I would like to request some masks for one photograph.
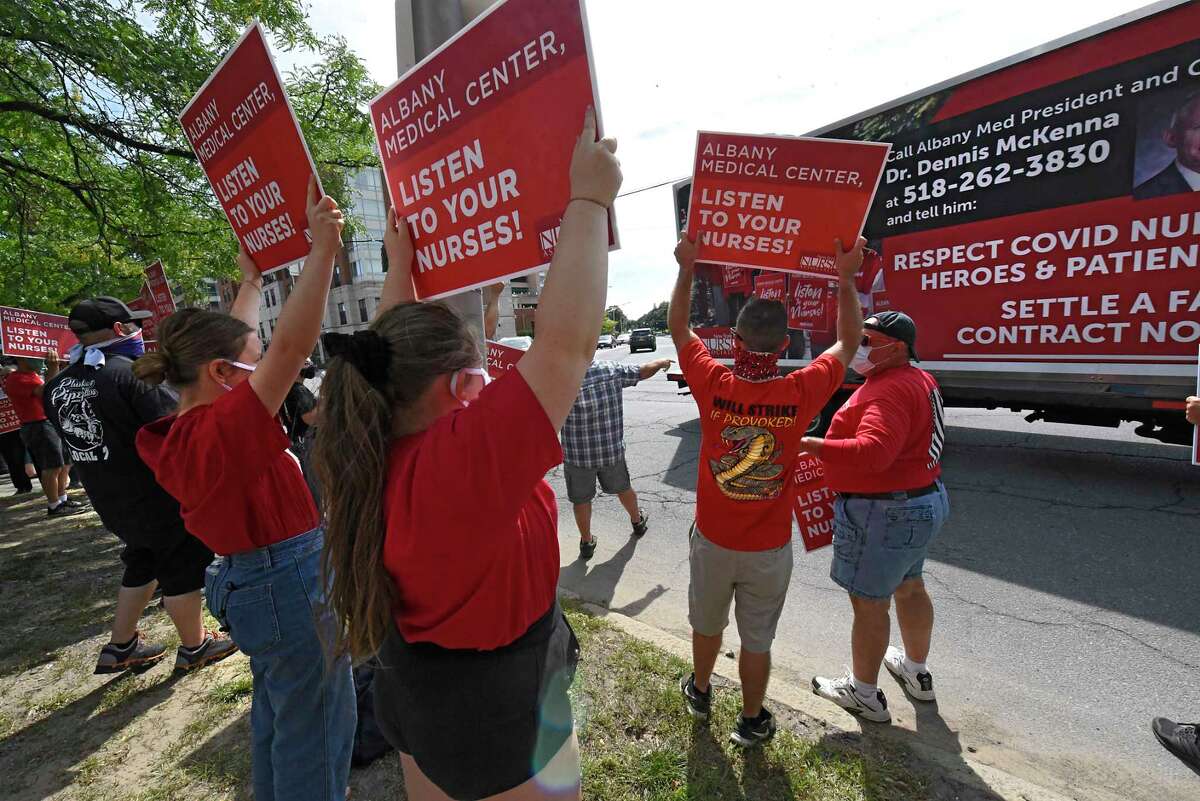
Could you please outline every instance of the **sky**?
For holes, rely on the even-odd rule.
[[[800,135],[1146,5],[1128,0],[1071,1],[1011,0],[1002,4],[938,0],[809,2],[805,0],[589,0],[587,9],[605,135],[616,136],[625,181],[616,208],[622,248],[610,255],[609,305],[618,305],[633,319],[668,298],[676,276],[672,252],[676,237],[670,187],[635,191],[690,175],[697,130]],[[365,62],[375,80],[386,87],[397,79],[393,0],[309,0],[310,22],[318,34],[340,33]]]

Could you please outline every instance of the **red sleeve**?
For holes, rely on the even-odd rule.
[[[838,467],[853,467],[865,473],[882,473],[893,464],[903,447],[909,429],[911,416],[906,404],[888,396],[880,396],[866,402],[854,438],[824,440],[820,455],[822,461]]]
[[[678,354],[679,364],[685,379],[694,396],[699,392],[699,397],[706,398],[711,395],[713,386],[726,368],[713,358],[701,339],[697,338],[691,340]]]
[[[823,354],[805,367],[788,374],[788,378],[794,382],[798,392],[815,404],[814,414],[828,401],[841,384],[844,378],[846,368],[833,356]]]
[[[532,390],[518,370],[512,370],[486,387],[480,396],[465,409],[437,421],[422,440],[417,454],[411,496],[433,520],[453,521],[459,526],[477,526],[481,536],[487,534],[489,522],[514,518],[548,471],[563,460],[557,433]]]
[[[241,482],[255,478],[289,447],[290,442],[278,420],[268,412],[248,381],[244,381],[231,391],[219,398],[204,413],[204,418],[192,432],[189,449],[212,483]]]

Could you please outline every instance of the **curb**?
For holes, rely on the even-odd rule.
[[[969,787],[979,787],[982,783],[993,794],[1007,801],[1079,801],[1079,796],[1068,796],[973,759],[966,752],[957,754],[931,745],[905,740],[904,744],[921,759],[943,771],[943,777]],[[587,601],[569,590],[559,587],[560,595],[579,603],[586,612],[608,621],[628,635],[650,643],[690,663],[692,656],[691,643],[674,635],[622,614]],[[828,703],[817,698],[810,690],[771,678],[769,698],[820,722],[835,731],[850,732],[861,730],[856,718],[848,713],[840,713]],[[740,686],[735,662],[719,657],[714,673],[736,686]],[[1093,795],[1088,798],[1097,801],[1101,797]],[[965,775],[973,770],[974,776]]]

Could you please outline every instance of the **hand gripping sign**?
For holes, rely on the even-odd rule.
[[[839,237],[847,247],[858,237],[874,196],[890,146],[882,143],[702,132],[698,134],[688,225],[689,239],[700,235],[699,261],[797,273],[818,277],[836,277],[833,240]]]
[[[0,306],[0,354],[9,356],[26,357],[40,359],[45,357],[48,350],[54,349],[63,356],[77,340],[67,326],[68,318],[64,316]]]
[[[310,250],[306,216],[307,186],[316,170],[259,24],[255,21],[245,32],[178,117],[187,137],[240,243],[264,274],[302,260]]]
[[[409,226],[415,250],[414,282],[422,299],[436,298],[545,268],[553,258],[561,218],[570,199],[568,167],[587,106],[599,109],[583,0],[504,0],[488,10],[369,103],[391,203]],[[610,249],[617,246],[615,223],[610,211]]]
[[[824,471],[819,458],[809,454],[798,457],[795,470],[796,502],[794,513],[806,551],[811,551],[832,544],[834,514],[833,505],[835,497],[833,491],[825,484]]]

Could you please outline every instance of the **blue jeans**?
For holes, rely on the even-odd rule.
[[[326,644],[333,645],[334,619],[325,605],[325,594],[319,573],[324,531],[320,528],[282,542],[256,550],[219,558],[208,568],[205,585],[208,608],[249,658],[254,683],[251,715],[253,788],[256,801],[344,801],[357,719],[356,700],[349,658],[328,661]]]
[[[889,599],[904,580],[921,577],[928,548],[949,515],[949,504],[944,485],[938,480],[936,492],[904,500],[853,498],[838,497],[834,505],[834,551],[830,574],[832,580],[851,594],[870,599]]]

